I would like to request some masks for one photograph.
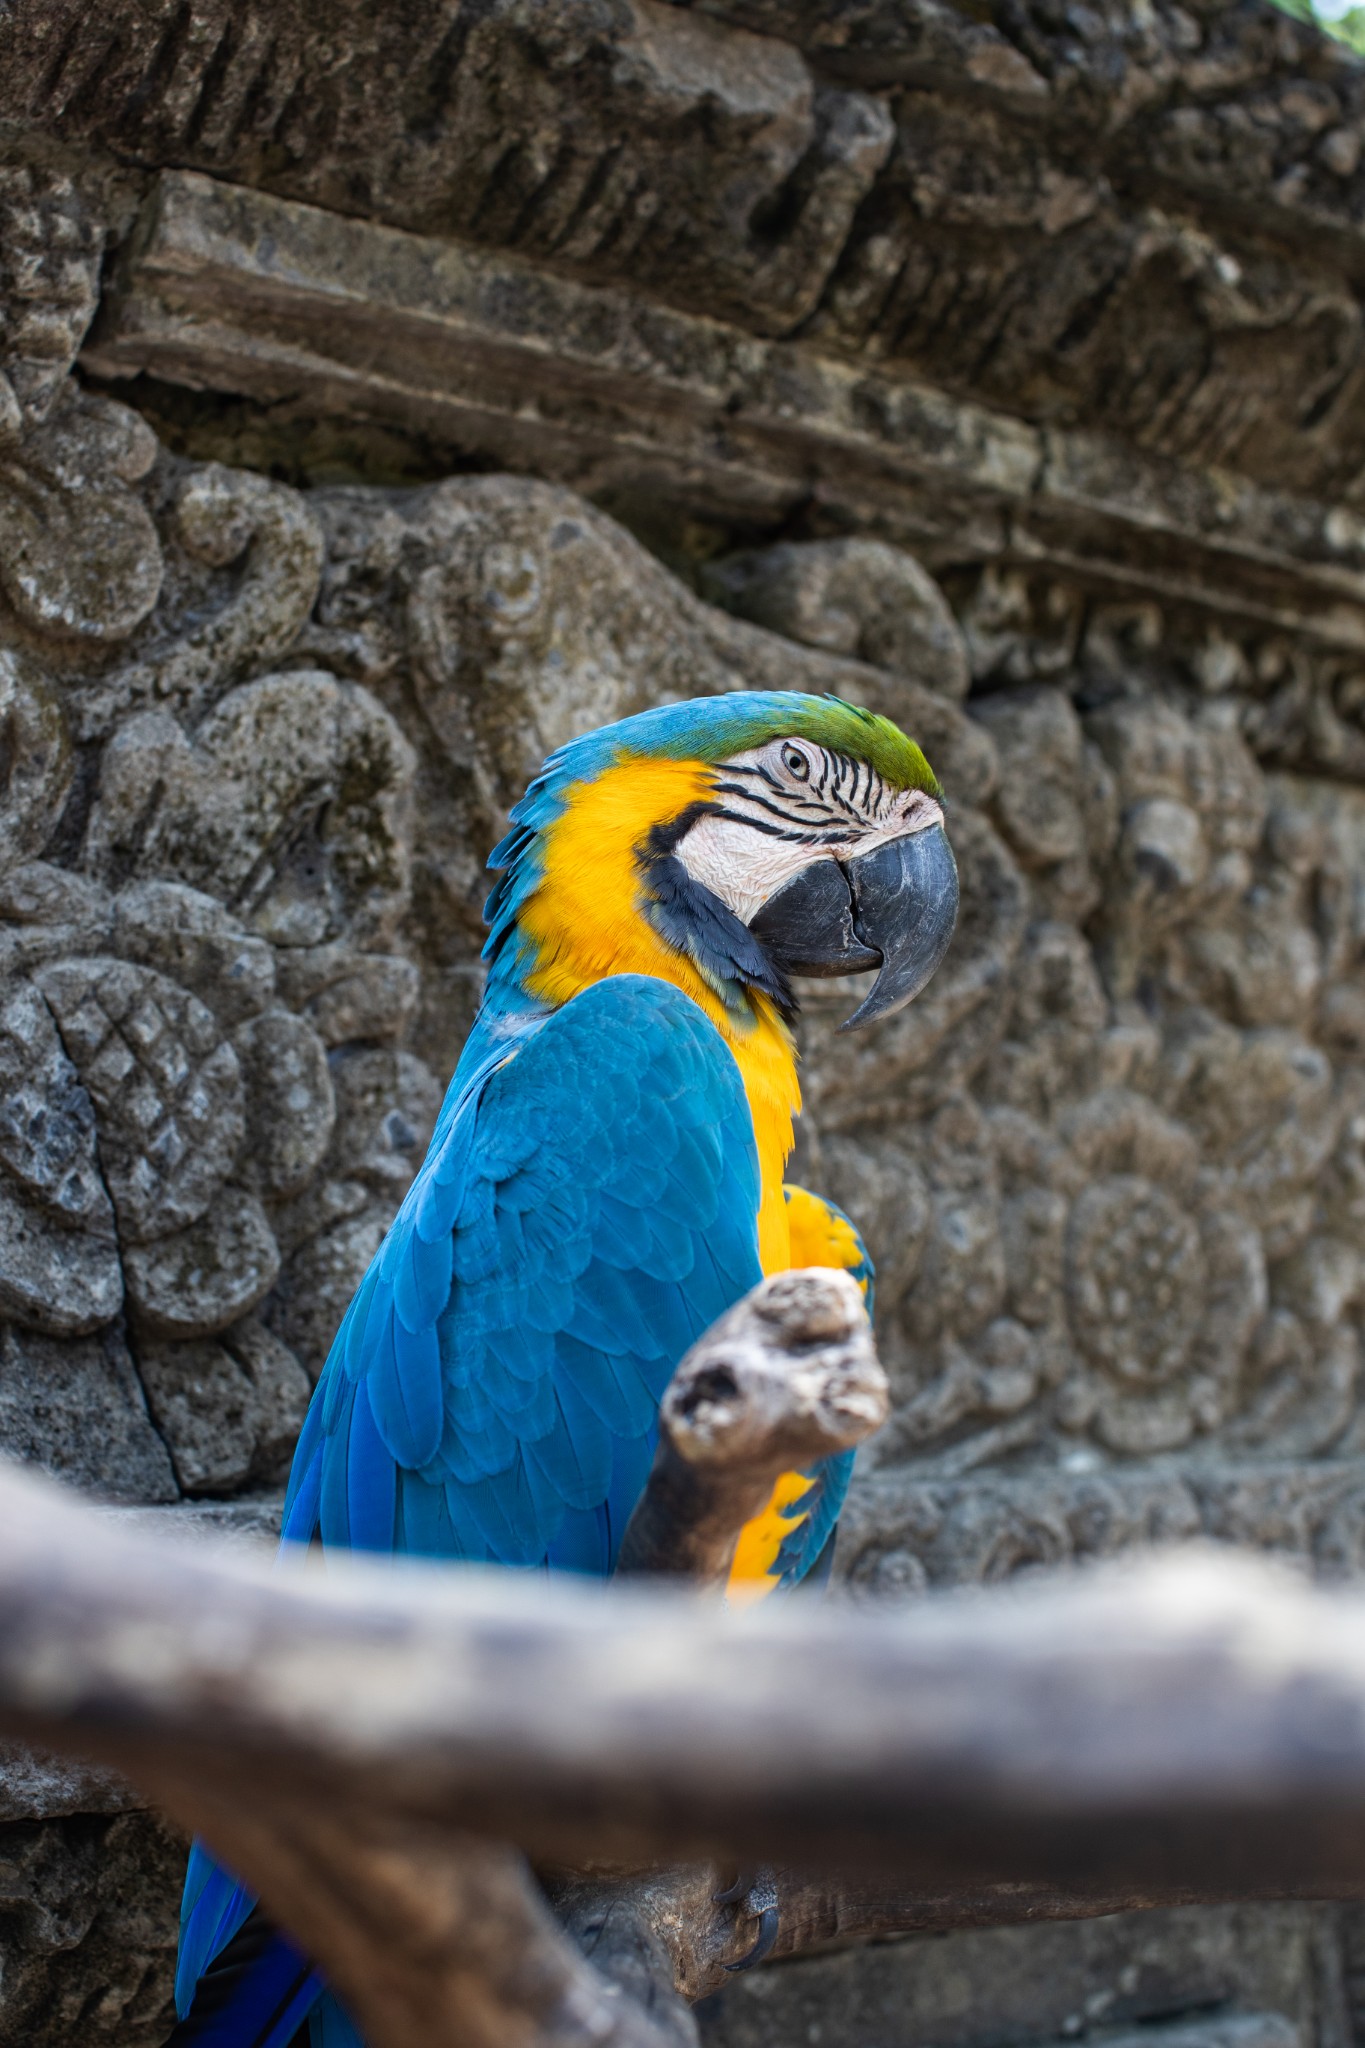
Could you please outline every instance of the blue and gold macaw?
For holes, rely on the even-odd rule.
[[[418,1174],[336,1337],[299,1438],[285,1509],[286,1542],[608,1576],[651,1464],[660,1399],[683,1352],[767,1271],[825,1263],[871,1278],[858,1233],[833,1206],[782,1182],[799,1100],[791,975],[879,971],[851,1026],[907,1003],[932,975],[953,933],[959,891],[937,783],[921,750],[889,721],[834,698],[745,692],[664,706],[574,740],[549,757],[493,854],[485,996]],[[360,2037],[306,1960],[264,1921],[249,1895],[196,1845],[182,1915],[176,2044],[224,2048],[356,2048]],[[851,1454],[786,1478],[738,1544],[730,1597],[751,1597],[811,1575],[828,1548],[850,1472]]]

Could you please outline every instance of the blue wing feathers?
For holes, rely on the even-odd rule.
[[[549,1551],[549,1566],[553,1569],[593,1576],[606,1576],[609,1570],[608,1526],[605,1506],[588,1510],[568,1510],[560,1531]]]
[[[433,1485],[420,1475],[404,1471],[399,1478],[397,1543],[402,1555],[443,1559],[457,1556],[459,1552],[454,1527],[445,1498],[444,1485]]]
[[[614,1568],[627,1523],[644,1487],[653,1458],[656,1433],[652,1428],[647,1434],[633,1439],[618,1439],[615,1447],[612,1480],[606,1503],[610,1564]]]
[[[680,1283],[689,1279],[696,1263],[696,1227],[674,1219],[658,1207],[648,1218],[649,1246],[640,1259],[643,1269],[654,1278]]]
[[[368,1378],[356,1388],[349,1430],[345,1443],[336,1447],[339,1454],[344,1451],[347,1532],[344,1540],[350,1548],[392,1554],[394,1543],[398,1470],[375,1422]],[[324,1543],[330,1539],[324,1522]]]
[[[298,2030],[324,1995],[323,1979],[289,1938],[259,1919],[250,1919],[240,1939],[215,1961],[208,1977],[195,1985],[192,2009],[174,2031],[166,2048],[286,2048],[295,2040]]]
[[[462,1491],[470,1513],[495,1560],[506,1565],[526,1567],[544,1563],[550,1546],[559,1534],[566,1510],[560,1496],[531,1473],[526,1460],[518,1451],[507,1470],[465,1486]]]
[[[403,1323],[396,1300],[389,1314],[378,1316],[366,1385],[375,1424],[395,1465],[418,1470],[437,1456],[444,1424],[442,1369],[438,1334],[433,1320],[413,1330]]]
[[[629,1206],[604,1192],[598,1196],[593,1239],[598,1262],[628,1271],[638,1265],[639,1244],[636,1214]]]
[[[567,1382],[554,1388],[558,1426],[541,1440],[524,1445],[524,1455],[556,1489],[562,1502],[573,1512],[592,1512],[605,1501],[609,1487],[612,1463],[612,1437],[605,1425]]]
[[[316,1533],[319,1521],[322,1471],[322,1450],[319,1444],[303,1466],[296,1464],[297,1487],[282,1519],[282,1543],[308,1545]]]
[[[314,1398],[307,1411],[294,1458],[287,1490],[282,1520],[282,1541],[308,1544],[316,1530],[320,1500],[322,1445],[322,1404]]]
[[[345,1527],[377,1544],[394,1524],[393,1486],[382,1466],[446,1477],[453,1523],[472,1523],[494,1557],[543,1564],[567,1517],[605,1507],[617,1475],[612,1439],[646,1447],[625,1461],[644,1478],[659,1395],[685,1346],[757,1278],[757,1165],[748,1108],[734,1060],[700,1010],[669,984],[623,976],[586,990],[464,1091],[348,1319],[346,1368],[363,1380],[364,1401],[323,1396],[329,1439],[347,1439]],[[329,1540],[338,1490],[323,1474],[323,1540]],[[453,1492],[471,1488],[467,1514],[455,1515]]]
[[[331,1437],[338,1428],[343,1412],[349,1412],[350,1402],[363,1369],[359,1343],[354,1348],[335,1346],[314,1393],[314,1402],[320,1406],[321,1430],[324,1437]]]
[[[364,2048],[364,2044],[353,2023],[337,2002],[329,1994],[310,2017],[310,2048]]]
[[[516,1452],[516,1439],[500,1416],[489,1412],[478,1429],[461,1418],[458,1426],[450,1428],[443,1440],[438,1467],[447,1486],[479,1485],[491,1475],[509,1470]]]
[[[334,1378],[344,1376],[353,1381],[359,1378],[364,1368],[366,1353],[366,1341],[370,1311],[380,1284],[381,1265],[378,1257],[370,1266],[344,1318],[323,1375],[331,1373]]]
[[[318,1530],[325,1543],[343,1547],[348,1543],[349,1519],[346,1453],[356,1388],[344,1375],[338,1374],[339,1393],[333,1417],[331,1400],[325,1400],[323,1407],[323,1441],[320,1447],[320,1474]]]
[[[403,1256],[398,1262],[394,1285],[394,1306],[406,1330],[415,1333],[433,1325],[449,1297],[451,1278],[453,1247],[451,1233],[447,1230],[429,1241],[424,1239],[414,1223],[407,1235]]]
[[[647,1321],[639,1299],[636,1276],[604,1262],[585,1274],[576,1295],[573,1313],[566,1326],[569,1335],[608,1354],[623,1356],[650,1356],[659,1349],[658,1341]]]
[[[515,1378],[533,1382],[554,1372],[555,1334],[537,1330],[524,1323],[518,1327],[494,1326],[487,1330],[482,1347],[498,1368]],[[473,1339],[467,1341],[473,1348]]]
[[[654,1418],[654,1403],[649,1399],[648,1386],[630,1361],[573,1334],[562,1333],[556,1344],[557,1380],[568,1393],[578,1395],[611,1436],[634,1437],[648,1429]]]

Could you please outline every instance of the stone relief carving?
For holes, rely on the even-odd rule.
[[[832,1040],[821,988],[806,990],[807,1114],[796,1172],[844,1198],[873,1237],[897,1417],[848,1504],[839,1569],[856,1593],[907,1594],[1202,1533],[1358,1574],[1365,1555],[1360,1366],[1365,1070],[1365,691],[1356,582],[1362,469],[1360,72],[1305,30],[1253,6],[975,9],[741,0],[599,8],[261,9],[251,0],[149,0],[104,10],[22,0],[0,32],[6,154],[0,178],[0,1446],[174,1525],[264,1529],[311,1376],[414,1168],[478,991],[482,860],[528,770],[565,733],[671,693],[793,683],[871,700],[918,732],[949,783],[969,905],[956,947],[927,999],[869,1043]],[[488,474],[409,492],[292,489],[244,470],[171,459],[136,413],[72,378],[110,242],[119,280],[174,183],[181,239],[159,249],[86,374],[138,368],[216,393],[276,349],[246,461],[290,461],[287,406],[300,374],[263,310],[275,273],[188,268],[234,223],[254,264],[265,196],[328,208],[296,336],[317,339],[345,270],[367,350],[412,386],[417,432],[605,492],[631,476],[680,510],[700,465],[743,532],[821,533],[698,564],[695,596],[578,497]],[[756,1975],[707,2036],[720,2043],[824,2026],[875,2032],[889,2010],[967,2042],[1195,2012],[1242,1998],[1333,2043],[1330,1924],[1294,1907],[1222,1935],[1128,1923],[995,1935],[997,1962],[942,1941]],[[0,2042],[164,2039],[181,1850],[125,1792],[0,1758]],[[468,237],[488,264],[492,364],[433,413],[429,330],[423,268]],[[164,291],[182,357],[137,354]],[[382,221],[432,239],[409,251],[345,239]],[[500,379],[510,422],[485,443],[474,406]],[[548,404],[528,411],[527,340],[546,348]],[[681,374],[694,410],[651,424]]]
[[[820,987],[807,991],[808,1168],[865,1219],[879,1260],[885,1344],[901,1400],[875,1462],[955,1474],[1006,1458],[1067,1466],[1190,1450],[1315,1455],[1355,1444],[1362,1112],[1356,1107],[1360,972],[1353,859],[1365,808],[1348,786],[1263,769],[1223,694],[1196,698],[1173,663],[1165,693],[1104,697],[1078,659],[960,706],[973,644],[922,567],[879,542],[791,544],[717,565],[702,604],[606,519],[564,491],[508,478],[456,481],[404,494],[340,489],[313,493],[160,458],[142,485],[165,578],[156,611],[92,653],[35,601],[6,651],[16,737],[8,798],[19,827],[3,889],[6,990],[0,1058],[13,1073],[0,1140],[1,1294],[15,1331],[73,1340],[124,1329],[181,1487],[230,1492],[277,1467],[329,1337],[418,1160],[476,992],[483,853],[530,770],[560,738],[662,696],[767,683],[838,689],[889,709],[925,739],[955,798],[966,910],[960,941],[923,1002],[833,1058]]]
[[[953,798],[965,917],[947,964],[916,1007],[834,1054],[826,990],[806,990],[804,1171],[863,1219],[879,1264],[883,1341],[899,1398],[863,1488],[943,1486],[989,1466],[1062,1496],[1155,1457],[1192,1470],[1357,1451],[1365,1140],[1365,988],[1359,891],[1365,798],[1353,785],[1365,700],[1343,658],[1222,632],[999,567],[936,581],[904,552],[870,538],[781,543],[707,564],[696,596],[581,498],[540,482],[486,475],[408,490],[293,489],[259,476],[171,458],[127,409],[80,392],[66,375],[92,302],[97,237],[68,186],[26,171],[5,187],[5,258],[39,307],[4,330],[10,408],[0,484],[38,510],[13,525],[0,624],[4,833],[0,841],[0,1288],[10,1377],[50,1374],[48,1409],[0,1408],[7,1442],[111,1490],[146,1499],[231,1493],[277,1476],[331,1335],[418,1162],[477,995],[484,856],[530,772],[567,735],[665,697],[749,686],[832,689],[885,709],[923,739]],[[929,1572],[919,1539],[868,1564],[851,1532],[845,1551],[854,1580]],[[110,1416],[106,1470],[77,1442],[82,1399]]]
[[[1208,1473],[1266,1461],[1359,1455],[1360,866],[1362,798],[1346,779],[1355,757],[1332,732],[1337,675],[1266,641],[1248,648],[1145,607],[1121,609],[1049,580],[989,571],[951,590],[977,685],[971,712],[997,748],[998,775],[984,807],[955,821],[966,907],[963,932],[925,999],[860,1046],[827,1049],[819,986],[808,990],[807,1167],[865,1219],[878,1261],[883,1343],[900,1395],[845,1528],[843,1559],[853,1578],[885,1588],[1051,1560],[1200,1529],[1341,1563],[1359,1547],[1320,1507],[1276,1516],[1263,1489],[1235,1527],[1209,1505]],[[750,560],[710,576],[725,601],[818,643],[830,633],[826,550],[780,547],[766,581]],[[1159,1459],[1183,1473],[1165,1520],[1114,1505],[1128,1461]],[[1266,716],[1266,695],[1290,687],[1319,751],[1289,741],[1290,719]],[[932,1480],[1004,1465],[1016,1478],[959,1486],[949,1515]],[[1000,1532],[1020,1525],[1053,1533],[1013,1545]],[[1318,1500],[1303,1468],[1281,1487]],[[1101,1498],[1106,1539],[1085,1539]],[[997,1534],[966,1543],[964,1518]]]

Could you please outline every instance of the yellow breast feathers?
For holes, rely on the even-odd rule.
[[[546,830],[543,879],[520,913],[519,926],[538,948],[538,964],[526,980],[533,996],[557,1006],[609,975],[636,973],[672,981],[700,1006],[727,1043],[739,1068],[753,1120],[760,1170],[759,1249],[765,1272],[785,1270],[791,1263],[787,1208],[783,1198],[782,1173],[792,1145],[792,1120],[801,1105],[794,1042],[786,1025],[765,997],[755,997],[742,1016],[731,1012],[689,960],[665,943],[642,913],[637,852],[656,823],[677,816],[710,793],[712,769],[699,762],[628,758],[568,792],[565,812]]]

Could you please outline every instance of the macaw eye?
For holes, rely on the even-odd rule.
[[[805,782],[809,780],[811,770],[809,761],[803,752],[791,745],[784,745],[781,757],[784,768],[798,781]]]

